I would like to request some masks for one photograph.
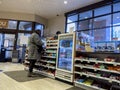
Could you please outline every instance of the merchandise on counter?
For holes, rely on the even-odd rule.
[[[83,82],[83,83],[88,85],[92,85],[92,84],[94,80],[90,79],[88,79]]]
[[[104,73],[106,72],[102,73],[102,77],[104,77],[109,78],[111,74],[112,73]]]
[[[86,79],[77,79],[76,81],[83,83],[85,80]]]
[[[100,64],[94,64],[93,67],[98,68],[100,68]]]
[[[109,62],[115,62],[116,61],[115,58],[109,57],[108,57],[104,59],[104,61]]]

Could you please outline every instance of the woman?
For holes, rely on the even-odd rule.
[[[29,76],[30,78],[33,74],[32,71],[33,73],[33,69],[35,65],[36,60],[37,62],[38,56],[40,56],[41,53],[38,53],[38,46],[42,46],[43,44],[40,37],[41,35],[41,31],[39,30],[37,30],[33,33],[32,34],[29,38],[28,45],[28,59],[30,63],[29,68],[28,78]]]

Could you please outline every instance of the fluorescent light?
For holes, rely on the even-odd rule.
[[[64,4],[67,4],[69,2],[65,1],[64,0]]]

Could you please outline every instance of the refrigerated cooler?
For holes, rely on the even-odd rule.
[[[56,78],[64,80],[69,82],[73,82],[73,62],[74,58],[75,44],[75,33],[69,33],[65,34],[60,34],[58,38],[58,52],[57,56],[58,54],[57,59],[56,72],[56,76],[55,76]]]

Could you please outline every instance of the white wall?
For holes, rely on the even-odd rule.
[[[46,19],[40,16],[32,14],[18,13],[8,12],[4,12],[0,11],[0,18],[3,19],[7,19],[20,20],[33,21],[38,22],[45,25],[46,26],[44,31],[44,35],[47,36],[54,36],[55,35],[57,31],[61,31],[63,34],[65,31],[65,16],[64,15],[58,16],[57,16],[54,18],[50,19]]]
[[[45,31],[45,33],[44,31],[45,36],[54,36],[56,33],[56,31],[61,31],[61,33],[64,33],[65,31],[65,16],[63,15],[59,16],[58,16],[54,18],[48,20],[48,27]]]
[[[8,12],[4,12],[0,11],[0,18],[3,19],[7,19],[20,20],[33,21],[38,22],[47,26],[47,19],[44,18],[37,15],[31,14],[20,13]]]

